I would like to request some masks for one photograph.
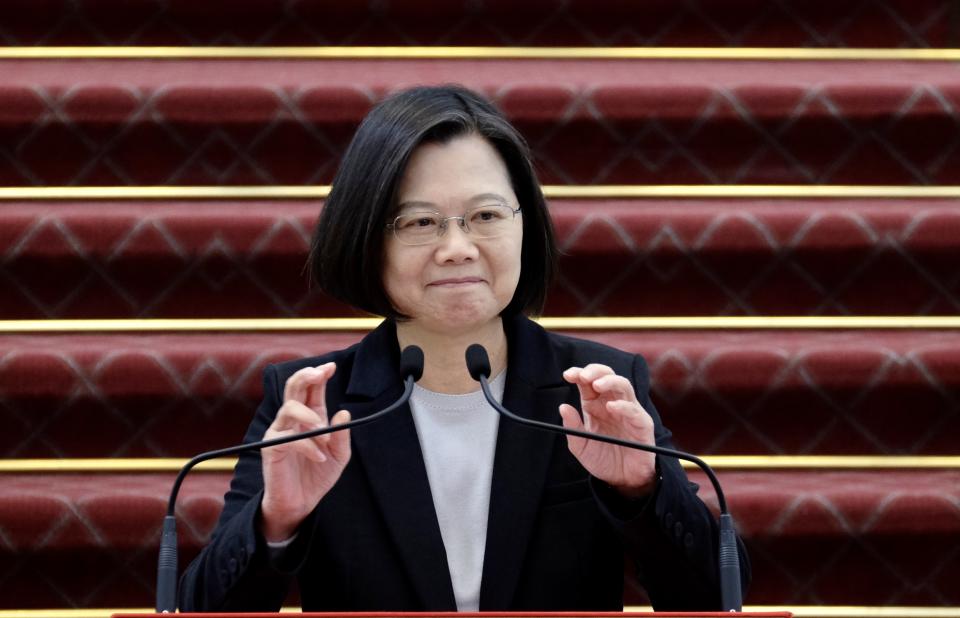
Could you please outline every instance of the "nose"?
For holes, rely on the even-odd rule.
[[[436,246],[435,256],[438,262],[443,263],[451,262],[457,263],[478,258],[478,249],[476,244],[464,228],[464,222],[462,218],[452,218],[448,222],[445,230]]]

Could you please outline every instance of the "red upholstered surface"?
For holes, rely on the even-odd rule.
[[[530,140],[543,181],[560,184],[960,184],[960,84],[955,63],[730,61],[76,60],[0,60],[0,185],[311,184],[327,182],[361,116],[388,92],[413,83],[462,82],[493,97]],[[960,208],[955,201],[558,201],[553,205],[565,258],[548,312],[554,315],[957,314],[960,307]],[[0,42],[7,44],[336,44],[945,46],[957,8],[946,0],[623,1],[619,0],[398,2],[107,0],[13,0],[0,4]],[[956,454],[960,423],[960,333],[951,331],[815,332],[593,332],[589,337],[646,354],[651,364],[655,400],[681,446],[700,453]],[[7,203],[0,210],[0,317],[343,316],[348,310],[306,291],[300,271],[319,202]],[[4,336],[0,344],[0,457],[183,456],[238,441],[258,401],[263,364],[344,347],[359,334]],[[960,471],[722,472],[721,477],[755,563],[751,603],[960,605]],[[148,606],[152,600],[159,524],[172,474],[0,475],[0,608]],[[183,562],[197,552],[213,528],[228,475],[199,474],[187,482],[180,505]],[[626,601],[642,601],[631,585]]]
[[[713,332],[632,332],[584,333],[580,335],[646,355],[651,367],[654,400],[681,447],[701,453],[752,454],[783,453],[956,454],[960,425],[960,331],[766,332]],[[131,335],[32,335],[0,337],[0,454],[6,457],[183,456],[239,442],[260,398],[260,372],[264,364],[343,348],[361,337],[356,333]]]
[[[460,82],[493,96],[532,144],[544,182],[567,184],[724,183],[960,184],[957,111],[960,83],[953,64],[946,62],[896,62],[493,60],[436,61],[428,60],[52,60],[0,60],[0,155],[9,162],[0,169],[0,185],[71,184],[308,184],[328,181],[358,120],[383,93],[411,84]]]
[[[563,255],[560,276],[549,297],[547,315],[956,314],[960,311],[960,284],[955,248],[960,245],[960,202],[953,200],[557,200],[551,206]],[[6,290],[0,297],[0,316],[7,318],[334,316],[354,313],[309,287],[303,270],[313,226],[320,209],[319,201],[165,202],[10,202],[0,209],[0,279]]]
[[[45,10],[37,11],[33,0],[8,0],[0,5],[0,38],[5,44],[86,45],[228,45],[243,44],[274,45],[657,45],[708,46],[741,45],[888,47],[949,46],[948,28],[951,4],[946,0],[876,0],[836,3],[829,0],[745,1],[732,2],[649,0],[640,3],[621,0],[528,0],[518,3],[507,0],[394,2],[297,0],[280,3],[269,0],[234,2],[170,2],[147,0],[123,4],[119,11],[116,0],[54,0],[44,3]]]
[[[960,604],[960,591],[954,583],[960,578],[960,471],[899,472],[881,471],[808,473],[781,471],[777,472],[723,472],[719,475],[738,525],[748,543],[754,563],[754,585],[746,600],[752,603],[815,604]],[[50,607],[50,598],[71,606],[138,606],[151,604],[158,535],[173,475],[51,475],[5,475],[0,478],[0,599],[2,607]],[[180,546],[183,563],[193,557],[214,526],[228,478],[227,474],[198,473],[185,484],[180,503]],[[712,504],[712,493],[700,472],[690,473]],[[636,601],[636,592],[629,592],[628,600]]]

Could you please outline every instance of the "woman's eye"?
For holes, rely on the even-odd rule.
[[[503,218],[503,215],[497,207],[488,208],[480,209],[474,212],[471,217],[471,222],[483,223],[496,221]]]
[[[401,221],[401,227],[409,229],[428,228],[437,225],[437,222],[435,218],[427,216],[423,216],[419,217],[411,217]]]

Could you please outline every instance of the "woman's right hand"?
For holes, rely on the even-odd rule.
[[[267,542],[279,542],[291,538],[300,524],[338,480],[351,455],[349,429],[333,433],[267,448],[261,451],[264,485],[264,493],[261,505],[262,531]],[[337,368],[333,362],[316,367],[307,367],[296,372],[285,382],[284,401],[273,422],[264,434],[264,439],[277,438],[326,426],[328,417],[325,401],[326,384]],[[351,413],[341,409],[331,418],[333,426],[349,422]]]

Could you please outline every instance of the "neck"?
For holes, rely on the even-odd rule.
[[[465,360],[465,351],[471,344],[478,343],[486,347],[491,363],[491,378],[497,375],[506,367],[507,351],[507,344],[502,322],[498,317],[480,329],[454,333],[440,333],[421,328],[415,321],[397,322],[397,337],[401,349],[409,345],[417,345],[423,350],[425,362],[423,376],[417,383],[424,388],[440,393],[459,394],[472,392],[479,389],[479,384],[468,373]]]

